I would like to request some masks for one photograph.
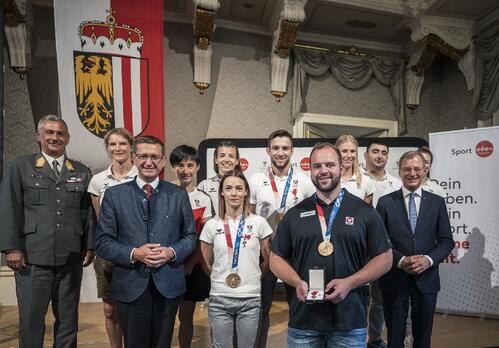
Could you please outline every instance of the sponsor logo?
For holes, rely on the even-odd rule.
[[[314,210],[310,211],[300,213],[300,218],[311,216],[312,216],[316,215],[316,211]]]
[[[348,215],[345,219],[345,224],[348,225],[353,225],[354,223],[354,217],[349,217]]]
[[[243,172],[247,170],[249,165],[249,163],[247,159],[242,157],[239,159],[239,163],[240,167]]]
[[[300,166],[303,171],[310,171],[310,161],[309,157],[304,157],[300,162]]]
[[[493,149],[493,145],[490,141],[484,140],[483,140],[476,145],[475,150],[476,154],[480,157],[484,158],[489,156],[493,153],[494,147]]]

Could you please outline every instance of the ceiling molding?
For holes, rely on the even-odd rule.
[[[391,52],[399,54],[405,53],[403,45],[396,45],[373,41],[356,39],[344,37],[311,33],[305,33],[299,31],[298,34],[297,40],[311,42],[324,43],[328,44],[348,47],[353,46],[366,49],[380,51]]]

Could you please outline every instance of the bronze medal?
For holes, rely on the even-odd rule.
[[[230,273],[226,278],[226,282],[229,287],[232,288],[236,288],[240,285],[241,281],[241,280],[240,276],[236,273]]]
[[[283,219],[284,213],[280,212],[278,212],[277,215],[278,220],[281,221]]]
[[[333,252],[334,249],[333,246],[332,242],[329,240],[325,240],[319,244],[318,249],[319,254],[323,256],[330,256]]]

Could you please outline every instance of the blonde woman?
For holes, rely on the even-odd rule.
[[[373,180],[367,176],[361,173],[358,158],[358,141],[351,135],[346,134],[339,137],[336,141],[335,145],[339,150],[341,154],[341,163],[342,167],[341,174],[341,184],[347,191],[365,201],[366,203],[371,204],[375,186]]]

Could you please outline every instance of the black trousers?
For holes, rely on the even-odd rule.
[[[429,348],[431,344],[431,338],[434,314],[436,305],[437,293],[424,294],[418,289],[414,280],[412,280],[409,289],[398,291],[382,291],[383,301],[383,308],[387,330],[388,342],[388,347],[393,348],[403,348],[409,307],[409,300],[411,305],[412,333],[413,335],[415,348]]]
[[[119,320],[124,336],[124,343],[126,348],[166,347],[170,347],[173,333],[176,315],[182,296],[170,299],[163,296],[157,289],[151,277],[146,288],[139,298],[130,303],[118,302],[118,310]]]

